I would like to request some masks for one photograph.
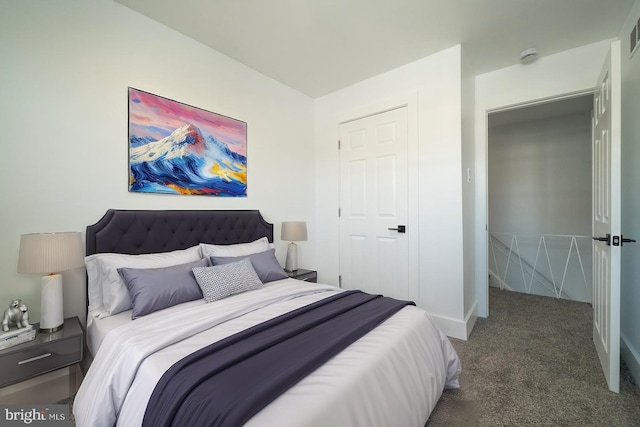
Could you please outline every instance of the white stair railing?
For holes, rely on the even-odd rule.
[[[576,254],[580,269],[581,276],[578,280],[582,279],[589,301],[591,301],[591,287],[588,283],[578,242],[579,239],[586,239],[590,242],[592,236],[566,235],[553,235],[549,234],[537,235],[520,235],[504,232],[489,232],[489,240],[493,264],[489,269],[491,274],[497,278],[501,289],[514,287],[509,284],[507,279],[510,266],[512,262],[519,268],[523,287],[526,293],[532,293],[534,281],[545,288],[557,298],[574,299],[567,295],[564,288],[567,281],[567,275],[572,253]],[[558,284],[552,265],[551,259],[558,256],[557,249],[551,256],[546,241],[550,239],[558,240],[558,238],[571,240],[564,264],[562,278]],[[537,239],[537,249],[533,265],[523,257],[520,249],[521,243],[524,239],[531,241]],[[496,255],[496,251],[507,257],[502,274]],[[548,270],[548,276],[542,271],[539,263],[541,256],[546,259]],[[525,279],[528,274],[529,280]]]

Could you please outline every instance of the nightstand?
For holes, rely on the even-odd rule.
[[[311,270],[299,269],[291,272],[287,271],[287,275],[292,278],[304,281],[316,283],[317,281],[317,271]]]
[[[35,377],[45,373],[79,363],[83,356],[83,331],[78,318],[74,317],[65,320],[63,329],[52,334],[38,333],[34,340],[7,348],[0,351],[0,388]],[[38,330],[39,324],[35,323],[33,327]]]

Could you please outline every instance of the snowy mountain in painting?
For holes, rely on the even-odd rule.
[[[149,136],[145,137],[132,136],[130,139],[130,146],[133,147],[137,147],[146,144],[150,142],[154,142],[156,140]]]
[[[205,134],[193,124],[188,124],[177,129],[170,135],[160,140],[144,142],[145,139],[137,136],[130,136],[130,191],[217,195],[224,196],[246,196],[246,157],[232,151],[224,144],[211,135]]]

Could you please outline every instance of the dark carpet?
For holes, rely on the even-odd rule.
[[[468,341],[450,339],[462,361],[461,388],[457,390],[445,390],[426,426],[492,426],[640,426],[640,389],[634,382],[626,366],[622,362],[620,394],[609,392],[592,339],[592,308],[590,304],[529,295],[490,288],[490,318],[478,319]]]

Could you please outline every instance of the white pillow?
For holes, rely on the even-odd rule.
[[[221,257],[229,257],[244,256],[266,251],[271,248],[267,237],[264,237],[249,243],[223,245],[219,245],[200,243],[203,257],[208,258],[212,256]]]
[[[89,301],[88,314],[94,317],[98,317],[99,315],[104,309],[101,282],[102,284],[101,270],[98,265],[98,256],[103,254],[97,254],[85,257],[85,263],[88,279],[88,299]]]
[[[178,265],[200,260],[201,256],[199,245],[187,249],[161,253],[134,255],[107,253],[95,254],[85,258],[89,281],[89,311],[92,316],[102,318],[107,317],[132,308],[129,292],[117,269],[122,268],[158,268]]]

